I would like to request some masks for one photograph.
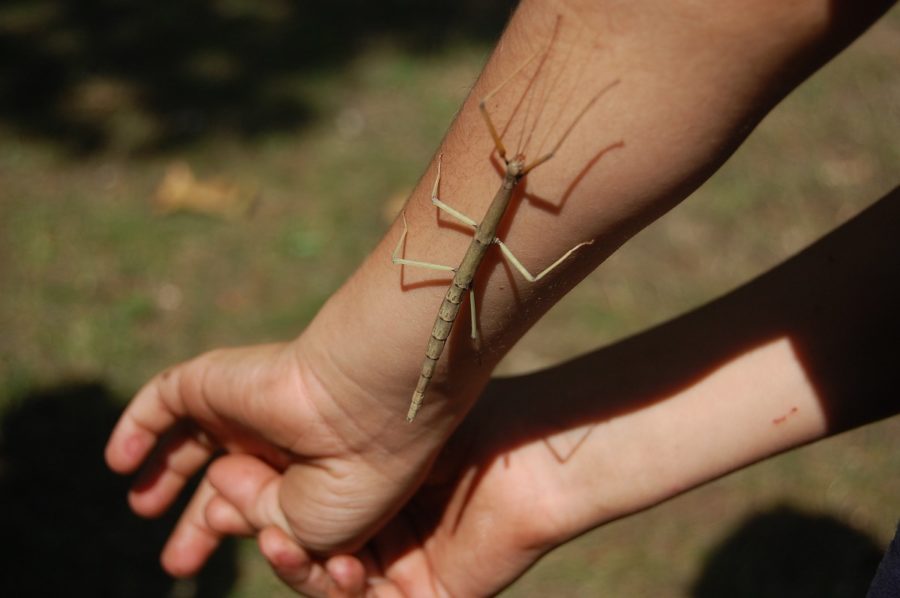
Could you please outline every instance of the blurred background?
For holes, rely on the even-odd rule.
[[[124,501],[127,482],[107,472],[100,459],[105,438],[123,405],[140,384],[163,367],[213,347],[289,338],[297,334],[376,242],[422,171],[498,36],[515,2],[459,0],[216,1],[6,0],[0,7],[0,530],[6,556],[0,578],[0,595],[190,596],[287,596],[248,542],[229,542],[199,579],[174,582],[160,571],[156,558],[173,518],[146,523],[129,514]],[[561,303],[518,345],[500,369],[506,373],[532,370],[611,342],[704,303],[785,259],[887,193],[898,181],[900,144],[900,10],[894,9],[866,35],[781,104],[712,180],[668,216],[639,235]],[[548,556],[507,592],[507,596],[862,596],[900,514],[900,420],[855,431],[749,468],[656,508],[593,532]]]

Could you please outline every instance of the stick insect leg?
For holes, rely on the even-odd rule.
[[[393,264],[414,266],[428,269],[451,272],[457,271],[455,267],[407,259],[399,257],[402,246],[408,232],[408,227],[404,211],[402,215],[403,227],[403,231],[393,252],[391,260]]]
[[[499,238],[495,238],[494,243],[498,245],[504,255],[517,270],[530,282],[534,282],[538,281],[563,262],[576,251],[584,246],[592,244],[593,240],[580,243],[569,250],[547,268],[536,275],[532,275],[516,257],[508,247]]]
[[[455,218],[461,222],[474,228],[477,228],[477,222],[454,208],[445,203],[438,198],[438,189],[441,176],[442,154],[439,157],[436,178],[432,188],[431,201],[433,205]]]
[[[480,348],[480,335],[478,329],[478,324],[476,312],[476,306],[474,286],[470,286],[469,291],[470,312],[471,318],[471,338],[477,350]]]
[[[476,360],[479,366],[482,364],[482,347],[480,333],[478,327],[478,321],[476,313],[476,305],[474,283],[471,283],[469,290],[469,302],[471,321],[470,326],[472,343],[476,356]]]

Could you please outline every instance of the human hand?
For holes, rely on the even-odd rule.
[[[215,496],[241,496],[257,521],[276,526],[308,549],[323,552],[354,549],[403,503],[417,484],[431,456],[427,443],[416,441],[419,431],[403,424],[403,411],[370,399],[352,381],[331,376],[327,390],[317,373],[328,369],[320,353],[308,354],[303,336],[296,342],[212,351],[160,373],[141,389],[118,422],[107,445],[106,458],[111,468],[122,474],[142,470],[128,498],[134,511],[149,518],[164,513],[194,474],[202,469],[217,452],[225,452],[209,468],[162,553],[163,566],[173,575],[195,574],[222,538],[207,522],[215,517]],[[261,472],[276,472],[260,487],[248,487],[247,479]],[[379,429],[389,424],[399,431],[395,434],[378,434]]]
[[[900,213],[900,187],[860,215],[797,256],[728,295],[663,325],[553,368],[494,383],[450,441],[426,483],[404,509],[359,553],[316,561],[276,529],[251,526],[241,503],[221,504],[223,532],[258,534],[261,550],[280,577],[292,588],[316,595],[489,595],[505,587],[550,548],[595,526],[651,506],[698,485],[785,450],[900,412],[895,390],[900,381],[889,355],[897,337],[896,308],[900,293],[896,278],[900,243],[894,229]]]
[[[245,472],[244,491],[219,494],[213,501],[212,527],[220,534],[257,535],[260,549],[277,575],[290,587],[303,594],[318,596],[357,596],[367,591],[376,596],[481,596],[494,594],[520,575],[546,551],[568,539],[573,522],[568,519],[566,490],[554,484],[560,465],[545,439],[536,437],[540,414],[535,410],[512,421],[505,419],[499,395],[481,401],[448,443],[424,484],[409,502],[359,552],[322,559],[301,548],[280,526],[273,526],[260,516],[249,498],[278,474],[274,469],[248,468]],[[503,434],[493,433],[502,427]]]
[[[427,482],[395,518],[390,516],[416,486],[433,453],[407,450],[429,436],[427,427],[402,425],[390,434],[375,434],[372,422],[397,421],[403,410],[360,399],[357,381],[326,391],[309,366],[328,366],[300,340],[292,344],[212,352],[156,378],[140,393],[115,431],[107,454],[112,466],[121,472],[138,467],[160,434],[189,417],[230,453],[214,462],[166,551],[164,561],[171,572],[188,574],[196,570],[223,534],[258,534],[261,549],[282,579],[295,589],[313,594],[352,595],[366,589],[378,595],[414,594],[485,595],[503,588],[548,549],[601,523],[646,508],[694,486],[784,450],[898,412],[898,403],[882,399],[897,384],[896,373],[880,351],[893,339],[892,317],[897,298],[894,222],[900,205],[897,191],[798,256],[725,297],[666,324],[549,370],[494,383],[442,452]],[[161,444],[155,472],[130,497],[137,511],[150,516],[168,506],[187,476],[208,458],[214,445],[184,428]],[[859,288],[870,289],[860,310]],[[384,523],[382,530],[363,546],[363,541]],[[350,410],[353,403],[368,407],[356,413]]]

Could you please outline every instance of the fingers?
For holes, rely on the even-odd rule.
[[[327,596],[331,584],[323,564],[312,559],[308,552],[301,548],[292,537],[278,503],[279,473],[258,459],[243,455],[227,455],[218,459],[211,465],[207,475],[212,494],[206,503],[204,522],[217,534],[253,535],[258,533],[257,541],[261,552],[279,578],[292,589],[305,595]],[[190,520],[178,525],[186,536],[194,532]]]
[[[155,445],[158,439],[170,429],[185,414],[180,388],[184,374],[185,365],[180,365],[165,371],[150,380],[138,393],[126,409],[115,427],[107,444],[105,454],[108,465],[115,471],[121,473],[131,473],[143,462]]]
[[[334,556],[323,562],[315,559],[295,541],[279,502],[279,494],[282,478],[281,474],[259,459],[245,455],[226,455],[213,462],[207,473],[207,478],[214,493],[206,502],[203,521],[199,523],[192,520],[186,512],[185,520],[179,523],[177,532],[193,538],[197,533],[197,527],[204,524],[217,533],[245,535],[257,533],[259,548],[277,576],[295,591],[312,596],[348,597],[363,596],[368,589],[377,589],[376,596],[402,596],[397,587],[377,575],[375,561],[365,550],[356,556],[344,555]],[[193,501],[190,510],[194,514]]]
[[[163,439],[134,484],[128,496],[129,503],[137,514],[147,517],[155,517],[161,515],[174,501],[193,475],[203,467],[213,454],[214,448],[202,432],[189,425],[180,425]]]
[[[329,598],[337,598],[363,596],[367,585],[366,569],[358,558],[347,555],[338,555],[327,560],[325,567],[330,581],[328,594]]]
[[[272,526],[278,526],[287,533],[291,535],[291,528],[280,505],[279,493],[282,481],[282,474],[258,458],[242,454],[232,454],[218,458],[210,467],[207,473],[208,479],[224,500],[231,504],[254,529],[259,530]]]
[[[295,542],[279,502],[279,492],[282,478],[280,473],[259,459],[245,455],[227,455],[217,459],[209,468],[207,477],[216,494],[208,502],[205,513],[205,522],[218,532],[243,534],[258,532],[258,543],[261,551],[278,577],[291,588],[304,594],[319,596],[361,596],[366,584],[366,571],[360,561],[353,557],[335,557],[329,560],[328,571],[322,562],[315,560]],[[335,578],[331,578],[332,568]]]
[[[218,545],[225,534],[251,535],[266,527],[279,527],[288,535],[290,531],[278,502],[281,474],[255,457],[247,455],[224,455],[211,464],[204,478],[178,522],[163,551],[162,560],[164,568],[175,576],[193,575],[201,567]]]
[[[353,556],[343,555],[330,558],[325,564],[315,560],[281,529],[273,526],[263,529],[258,536],[258,543],[261,553],[270,565],[274,573],[290,588],[304,595],[333,598],[350,598],[363,596],[367,588],[365,567],[360,560]]]
[[[370,542],[371,549],[384,569],[383,577],[370,578],[369,583],[376,590],[374,594],[380,598],[397,597],[413,594],[438,595],[431,576],[431,566],[418,538],[408,512],[404,510],[387,523],[383,528]]]
[[[272,526],[262,530],[258,537],[258,544],[261,552],[272,568],[274,573],[290,588],[304,595],[317,596],[326,596],[330,583],[328,576],[323,565],[312,560],[309,554],[300,547],[280,528]]]
[[[208,480],[204,478],[178,522],[162,551],[161,560],[164,569],[176,577],[190,576],[196,574],[222,540],[223,534],[211,527],[206,521],[205,514],[209,502],[216,496],[216,492]]]
[[[278,503],[278,493],[281,477],[279,473],[258,459],[247,455],[226,455],[213,462],[177,524],[163,550],[162,561],[165,569],[177,577],[195,574],[216,548],[225,534],[252,535],[259,530],[269,527],[279,527],[289,539],[290,530]],[[292,560],[288,565],[294,569],[299,565]]]
[[[217,494],[210,499],[205,510],[205,515],[206,521],[212,529],[224,535],[247,536],[252,536],[258,531],[250,524],[236,508]]]
[[[143,463],[160,440],[182,420],[189,419],[206,429],[219,434],[224,432],[240,437],[242,433],[252,432],[251,436],[278,430],[285,416],[279,411],[269,412],[263,408],[272,401],[260,401],[258,397],[280,392],[272,390],[272,380],[283,382],[288,376],[292,361],[279,358],[284,354],[282,344],[211,351],[163,372],[154,377],[139,391],[123,413],[111,434],[105,453],[107,464],[118,473],[132,473]],[[255,449],[268,451],[274,461],[285,459],[271,443],[261,442]],[[242,443],[250,440],[241,436]]]
[[[129,494],[129,502],[136,513],[148,517],[158,516],[171,504],[193,475],[207,463],[216,448],[207,434],[197,426],[188,424],[189,406],[194,418],[206,408],[202,382],[214,361],[207,354],[193,360],[166,370],[153,378],[139,391],[118,421],[107,444],[105,454],[108,465],[118,473],[131,473],[146,462],[144,469]]]
[[[367,596],[375,598],[403,598],[410,595],[440,595],[430,586],[424,586],[411,590],[412,585],[405,587],[395,579],[384,576],[379,565],[376,564],[369,549],[365,549],[354,555],[340,555],[329,558],[326,563],[325,567],[330,583],[327,594],[328,598],[354,598],[362,596]]]

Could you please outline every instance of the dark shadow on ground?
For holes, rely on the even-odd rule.
[[[692,589],[691,596],[695,598],[747,597],[788,598],[855,598],[865,595],[880,561],[883,551],[873,538],[828,515],[814,515],[783,506],[751,517],[732,533],[708,556],[702,572]]]
[[[5,553],[0,580],[0,596],[162,597],[171,595],[201,597],[225,596],[236,579],[235,545],[227,542],[196,581],[176,584],[159,566],[159,554],[178,511],[157,521],[141,520],[130,511],[125,501],[129,480],[110,472],[103,462],[103,450],[107,437],[122,408],[101,383],[78,383],[33,392],[13,399],[0,424],[0,533]]]
[[[300,3],[283,0],[158,0],[150,3],[133,0],[7,0],[0,9],[0,123],[23,135],[54,140],[79,155],[104,149],[109,141],[111,125],[151,128],[153,140],[139,150],[156,151],[194,140],[207,134],[225,132],[246,136],[293,129],[306,123],[311,111],[296,81],[327,69],[337,69],[379,40],[390,40],[393,44],[414,52],[435,51],[451,40],[496,40],[515,1],[483,2],[479,0],[382,0],[308,0]],[[143,122],[121,125],[120,107],[132,108]]]

